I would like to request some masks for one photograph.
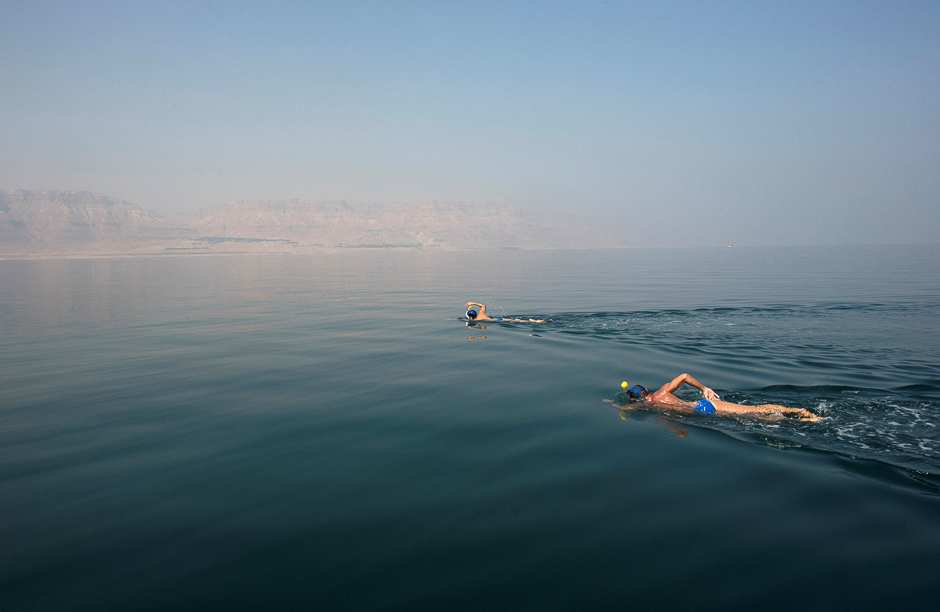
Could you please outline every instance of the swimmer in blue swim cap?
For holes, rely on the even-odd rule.
[[[466,315],[469,323],[476,323],[481,321],[500,322],[510,322],[545,323],[545,320],[540,319],[492,318],[486,314],[486,305],[481,303],[473,302],[466,303],[467,310]]]
[[[700,414],[733,414],[737,415],[771,417],[778,415],[784,416],[788,415],[798,417],[802,420],[811,421],[819,421],[820,417],[806,410],[770,404],[759,405],[755,406],[738,404],[722,401],[717,393],[704,385],[689,374],[684,373],[652,393],[639,384],[631,387],[626,383],[622,385],[631,400],[648,403],[663,408]],[[688,402],[675,397],[674,392],[687,384],[701,391],[704,398],[697,402]]]

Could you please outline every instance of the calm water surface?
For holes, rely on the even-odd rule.
[[[940,588],[940,246],[642,250],[581,252],[429,253],[368,252],[310,257],[269,256],[0,262],[0,610],[415,609],[481,610],[634,608],[856,610],[935,606]],[[717,419],[619,410],[621,380],[656,386],[687,370],[732,401],[797,405],[825,417],[817,423]],[[470,299],[487,303],[496,314],[548,318],[547,324],[493,324],[470,330],[460,318]]]

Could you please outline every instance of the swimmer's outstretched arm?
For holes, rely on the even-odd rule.
[[[719,399],[719,395],[687,373],[683,373],[662,387],[660,391],[664,390],[671,394],[680,388],[686,383],[701,391],[706,399],[710,400],[715,400]]]
[[[477,306],[479,309],[478,318],[486,317],[486,305],[481,303],[471,301],[467,303],[466,307],[469,309],[472,306]]]

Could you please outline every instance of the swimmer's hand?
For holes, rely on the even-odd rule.
[[[716,400],[720,399],[720,396],[710,388],[705,387],[703,390],[703,394],[706,400]]]

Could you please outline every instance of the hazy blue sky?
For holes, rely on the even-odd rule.
[[[90,190],[121,198],[166,215],[238,199],[343,199],[353,202],[403,202],[437,200],[494,200],[534,209],[577,210],[608,223],[634,223],[653,232],[640,242],[662,240],[671,245],[940,242],[940,2],[581,2],[329,2],[109,3],[0,1],[0,189]]]

